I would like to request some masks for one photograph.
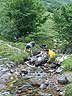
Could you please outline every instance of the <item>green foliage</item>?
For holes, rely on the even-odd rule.
[[[8,58],[13,61],[13,62],[18,63],[22,62],[24,59],[28,57],[28,53],[26,51],[24,54],[24,46],[26,46],[22,43],[17,43],[7,42],[0,40],[0,57],[1,55],[4,59],[4,57],[7,58]],[[13,47],[20,48],[21,50],[21,52],[19,52],[14,48]],[[8,44],[12,46],[12,47],[9,47]]]
[[[8,58],[14,62],[15,64],[19,64],[19,63],[23,62],[23,60],[27,58],[29,55],[29,53],[25,52],[24,51],[24,50],[26,43],[18,42],[17,43],[11,42],[0,40],[0,56],[4,58]],[[40,46],[36,44],[34,48],[33,49],[33,53],[35,53],[40,50]],[[15,48],[17,48],[21,51],[19,51]],[[7,46],[9,45],[12,47]]]
[[[71,45],[72,43],[72,4],[68,4],[64,6],[62,6],[58,11],[57,9],[54,13],[54,20],[56,25],[56,29],[59,33],[60,38],[61,36],[61,41],[62,39],[66,39],[69,43],[70,42]]]
[[[3,4],[1,5],[5,5],[2,9],[1,11],[0,9],[0,13],[3,12],[0,16],[1,20],[0,18],[1,31],[0,29],[1,33],[1,35],[4,35],[6,37],[11,39],[11,40],[15,38],[15,36],[22,37],[22,36],[26,36],[31,33],[37,32],[38,30],[38,26],[39,26],[46,21],[47,16],[48,18],[47,13],[45,16],[44,13],[47,12],[45,7],[43,5],[41,1],[42,0],[9,0],[1,3]]]
[[[55,38],[56,40],[56,35],[59,33],[55,31],[54,26],[54,22],[51,17],[52,17],[53,14],[49,12],[46,14],[48,14],[48,18],[44,24],[40,24],[42,25],[39,27],[38,26],[39,30],[39,31],[40,32],[31,34],[24,38],[25,43],[26,42],[31,42],[29,41],[33,40],[37,43],[36,44],[40,45],[44,43],[45,44],[47,44],[48,48],[52,48],[50,49],[54,48],[54,44],[53,39]]]
[[[61,64],[64,66],[64,70],[67,71],[72,71],[72,56],[70,57]]]
[[[65,91],[65,95],[63,96],[72,96],[72,83],[68,85],[67,86],[67,87]]]

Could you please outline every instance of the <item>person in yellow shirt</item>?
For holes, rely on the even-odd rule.
[[[56,56],[56,53],[53,51],[49,49],[45,49],[46,53],[47,51],[48,57],[48,62],[50,63],[54,61]]]

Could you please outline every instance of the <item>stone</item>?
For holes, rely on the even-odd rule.
[[[60,90],[60,88],[58,87],[56,87],[56,91],[59,92]]]
[[[58,81],[58,83],[63,84],[67,84],[68,82],[68,81],[67,77],[63,74],[61,75],[59,75],[57,79]]]
[[[59,93],[59,96],[64,96],[64,92],[63,91]]]
[[[57,65],[56,64],[52,64],[51,63],[50,68],[56,68]]]
[[[25,90],[30,88],[31,89],[33,87],[29,84],[26,84],[22,85],[22,86],[17,89],[19,90]]]
[[[30,58],[31,60],[30,59],[31,63],[32,63],[36,61],[36,57],[34,56]]]
[[[4,96],[9,96],[10,93],[6,91],[1,94]]]
[[[58,69],[56,71],[56,73],[61,73],[63,71],[64,67],[62,66],[58,67]]]
[[[72,82],[72,72],[64,72],[65,75],[69,81],[70,82]]]
[[[39,96],[52,96],[52,95],[47,93],[39,92],[40,95],[36,95]]]
[[[48,94],[48,96],[52,96],[52,94]]]
[[[40,87],[40,89],[46,89],[48,87],[44,84],[41,84]]]

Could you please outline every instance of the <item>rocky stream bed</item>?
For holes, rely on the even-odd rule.
[[[64,93],[67,85],[72,79],[72,74],[68,72],[64,73],[63,74],[63,70],[62,67],[59,67],[54,64],[51,64],[45,63],[43,66],[31,67],[27,65],[28,61],[26,61],[22,64],[21,64],[14,66],[13,67],[14,63],[7,58],[0,58],[0,96],[64,96]]]

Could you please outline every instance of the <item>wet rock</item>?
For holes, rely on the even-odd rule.
[[[46,80],[45,81],[46,86],[50,85],[49,84],[49,80],[48,79]]]
[[[40,85],[40,89],[46,89],[47,87],[44,83]]]
[[[35,62],[36,67],[37,66],[41,66],[43,62],[43,57],[38,57]]]
[[[40,85],[44,82],[47,77],[45,73],[41,73],[37,72],[39,73],[34,73],[30,74],[29,72],[29,76],[32,75],[32,77],[30,78],[30,82],[31,81],[33,86],[37,86],[40,87]]]
[[[54,88],[58,93],[60,90],[60,88],[56,85],[55,84]]]
[[[8,71],[8,67],[7,69],[6,66],[2,65],[0,65],[0,76],[1,76],[6,72]]]
[[[50,68],[56,68],[58,66],[56,64],[52,64],[51,63]]]
[[[9,58],[1,58],[0,60],[0,64],[4,64],[4,62],[9,60]]]
[[[69,81],[70,82],[72,82],[72,72],[64,72],[65,75]]]
[[[60,88],[57,87],[56,90],[58,93],[60,90]]]
[[[25,92],[29,90],[33,90],[33,87],[29,84],[25,84],[18,88],[17,92],[16,90],[16,93],[20,93]]]
[[[14,67],[15,63],[9,60],[7,61],[6,61],[2,64],[6,64],[6,67],[10,67],[8,68]]]
[[[56,58],[55,61],[56,64],[60,64],[69,57],[67,56],[69,55],[63,54],[61,54],[61,56]]]
[[[3,94],[1,95],[5,96],[9,96],[11,94],[7,91],[1,93]]]
[[[41,95],[37,95],[40,96],[53,96],[50,94],[41,92],[37,92]]]
[[[12,69],[11,68],[10,73],[14,73],[14,70]]]
[[[56,73],[61,73],[63,71],[64,67],[62,66],[60,66],[56,71]]]
[[[48,72],[53,73],[54,71],[54,69],[49,69]]]
[[[36,60],[36,56],[32,56],[34,57],[29,58],[31,63],[33,63],[34,61],[34,64]]]
[[[60,92],[59,95],[60,96],[64,96],[64,92]]]
[[[43,53],[44,54],[40,54],[40,56],[38,56],[35,62],[36,67],[37,66],[41,66],[47,62],[47,54]]]
[[[48,94],[48,96],[52,96],[52,94]]]
[[[31,85],[33,85],[35,87],[39,87],[41,85],[42,81],[40,78],[39,80],[35,78],[32,79],[30,79],[31,83]]]
[[[9,58],[1,58],[0,60],[0,64],[4,64],[5,66],[9,68],[14,66],[14,62],[10,61]]]
[[[24,70],[21,70],[20,75],[23,76],[28,74],[28,71]]]
[[[0,90],[4,89],[5,87],[5,85],[4,84],[0,84]],[[1,82],[0,81],[0,83],[1,83]]]
[[[61,75],[59,75],[57,79],[60,84],[67,84],[68,82],[68,81],[67,77],[63,74]]]

